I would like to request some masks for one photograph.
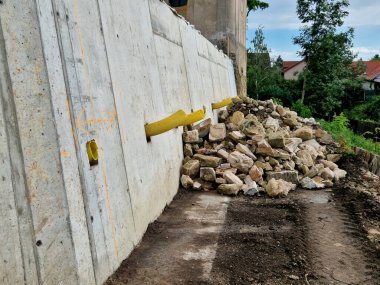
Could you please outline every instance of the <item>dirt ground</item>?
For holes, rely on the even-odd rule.
[[[192,192],[181,190],[171,205],[167,207],[159,219],[151,225],[139,246],[108,281],[106,285],[137,284],[264,284],[268,285],[285,284],[380,284],[380,182],[366,173],[359,162],[347,162],[342,165],[349,173],[346,179],[340,182],[332,189],[316,191],[294,190],[286,198],[278,199],[239,196],[233,198],[220,196],[215,193]]]

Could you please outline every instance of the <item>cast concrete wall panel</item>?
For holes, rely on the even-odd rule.
[[[211,103],[219,101],[235,92],[231,81],[231,62],[201,35],[177,16],[162,2],[155,0],[128,1],[84,0],[20,0],[16,6],[7,1],[0,8],[0,185],[1,227],[7,229],[4,238],[8,247],[0,247],[0,257],[7,261],[7,265],[0,269],[0,283],[9,284],[102,284],[129,254],[141,239],[149,223],[155,220],[177,192],[182,160],[182,126],[153,138],[148,143],[143,125],[162,119],[181,108],[188,112],[206,107],[208,116],[216,120],[217,112],[211,112]],[[94,139],[99,147],[99,160],[97,165],[89,165],[86,143]]]
[[[31,1],[21,0],[15,5],[7,0],[1,8],[1,22],[9,74],[13,96],[6,104],[15,106],[15,113],[18,126],[18,133],[11,134],[11,136],[18,135],[22,153],[24,171],[26,180],[23,189],[16,194],[26,196],[31,212],[31,221],[32,235],[28,236],[35,244],[32,248],[35,258],[29,257],[24,264],[30,261],[33,267],[35,259],[38,272],[38,284],[58,284],[63,281],[74,285],[77,281],[77,267],[74,259],[73,246],[68,223],[68,208],[64,190],[64,183],[61,170],[57,141],[57,133],[52,112],[49,87],[42,49],[36,6]],[[35,283],[34,268],[29,269],[26,264],[28,278],[31,284]],[[32,253],[24,253],[28,256]]]

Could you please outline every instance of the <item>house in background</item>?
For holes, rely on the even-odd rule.
[[[363,61],[364,65],[366,66],[366,70],[364,74],[363,75],[366,80],[367,81],[363,84],[364,96],[365,94],[365,99],[372,96],[380,93],[380,61],[373,60],[371,61]]]
[[[304,70],[306,67],[306,63],[303,59],[302,61],[283,61],[282,72],[284,79],[289,80],[297,80],[299,76]]]
[[[364,64],[365,70],[362,76],[366,80],[363,84],[364,96],[365,101],[370,97],[380,93],[380,61],[373,60],[371,61],[357,61],[352,63],[353,66],[357,66],[359,63]],[[282,72],[284,79],[289,80],[297,80],[299,76],[304,70],[306,67],[306,63],[303,59],[302,61],[283,61]]]

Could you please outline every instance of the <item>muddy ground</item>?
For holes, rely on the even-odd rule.
[[[137,284],[308,284],[380,284],[380,181],[366,175],[360,163],[347,161],[342,165],[349,173],[346,179],[337,184],[333,189],[314,191],[297,190],[290,193],[288,197],[280,199],[270,199],[266,197],[251,197],[239,196],[234,198],[224,197],[211,193],[197,193],[181,190],[176,198],[159,219],[150,226],[140,245],[108,281],[106,285]]]

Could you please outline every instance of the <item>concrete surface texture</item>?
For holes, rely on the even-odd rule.
[[[246,25],[247,0],[188,0],[186,9],[179,7],[175,9],[188,20],[192,24],[208,39],[215,44],[233,59],[234,63],[237,88],[239,96],[246,96],[246,68],[247,64],[246,49]],[[166,3],[170,4],[170,0],[165,0]]]
[[[173,13],[167,5],[157,0],[123,1],[84,0],[80,1],[37,0],[33,1],[21,0],[15,5],[9,0],[0,3],[0,219],[3,241],[0,251],[0,284],[102,284],[119,266],[141,239],[149,223],[155,220],[177,192],[182,154],[181,127],[155,137],[149,142],[145,138],[144,124],[159,120],[182,108],[188,112],[206,107],[208,117],[216,120],[216,112],[211,110],[211,103],[237,95],[232,61],[185,22]],[[90,165],[85,144],[94,139],[99,148],[98,164]]]

